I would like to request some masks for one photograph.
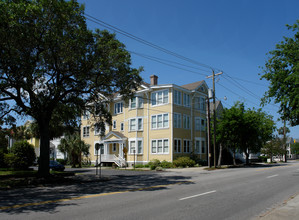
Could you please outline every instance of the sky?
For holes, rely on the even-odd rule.
[[[88,27],[92,30],[98,29],[106,29],[116,34],[116,38],[124,44],[132,57],[132,67],[137,68],[141,66],[145,69],[141,74],[145,82],[150,82],[150,75],[158,75],[158,84],[171,84],[182,85],[198,81],[205,80],[209,87],[212,88],[212,80],[206,77],[212,75],[212,69],[217,73],[222,70],[223,74],[216,77],[216,97],[223,103],[224,107],[229,108],[237,101],[244,102],[247,108],[260,108],[260,100],[268,88],[269,82],[265,80],[260,80],[262,69],[268,57],[267,53],[275,48],[275,45],[283,40],[283,36],[292,37],[295,33],[287,29],[286,24],[294,24],[299,18],[299,0],[213,0],[209,1],[199,0],[125,0],[79,0],[78,2],[85,5],[85,14],[101,21],[96,23],[87,18]],[[273,115],[278,127],[282,127],[283,123],[279,120],[278,105],[272,103],[261,108],[267,113]],[[289,137],[299,138],[299,126],[291,127],[287,125],[290,129]],[[125,35],[103,26],[101,22],[105,23],[125,32]],[[154,48],[153,45],[170,51],[174,56]],[[152,47],[133,39],[132,36],[147,42],[152,45]],[[185,58],[193,61],[188,63]]]

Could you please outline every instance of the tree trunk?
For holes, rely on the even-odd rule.
[[[218,164],[219,167],[221,167],[222,154],[222,150],[223,148],[221,143],[220,142],[220,146],[219,149],[220,147],[219,151]]]
[[[40,134],[40,154],[38,172],[38,176],[43,177],[48,177],[50,174],[49,164],[50,158],[50,146],[49,127],[49,120],[44,119],[38,121]]]

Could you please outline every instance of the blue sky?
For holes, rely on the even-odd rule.
[[[262,71],[260,67],[264,65],[267,58],[267,52],[274,49],[276,44],[283,40],[283,36],[290,36],[294,34],[286,28],[285,24],[294,24],[299,18],[299,0],[213,0],[209,1],[199,0],[152,0],[148,1],[132,0],[78,0],[85,5],[85,13],[140,38],[178,54],[214,68],[221,70],[225,73],[217,78],[216,89],[216,96],[222,101],[224,106],[228,108],[238,101],[244,102],[247,108],[259,108],[260,100],[267,88],[268,82],[260,79],[259,75]],[[148,83],[150,75],[155,74],[159,76],[159,84],[172,84],[181,85],[191,83],[196,81],[205,80],[210,87],[212,87],[212,80],[205,77],[211,74],[211,69],[190,63],[164,53],[120,34],[116,33],[117,38],[126,45],[127,50],[132,52],[133,67],[143,66],[145,71],[140,74]],[[157,58],[161,61],[166,60],[180,64],[170,63],[180,68],[167,65],[133,54],[140,53]],[[280,117],[277,113],[278,107],[274,105],[267,105],[262,109],[273,116],[276,121]],[[289,136],[299,139],[299,126],[289,128],[291,132]],[[103,27],[88,20],[89,29],[106,29]],[[282,122],[277,122],[278,127],[282,126]],[[226,102],[222,99],[227,96]],[[178,64],[188,65],[187,67]]]

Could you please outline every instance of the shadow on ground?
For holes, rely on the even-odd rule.
[[[66,206],[77,205],[69,199],[87,195],[91,195],[114,192],[129,191],[152,191],[165,190],[169,189],[169,185],[176,184],[193,184],[189,181],[191,177],[187,177],[178,175],[170,176],[163,176],[156,172],[125,171],[111,170],[107,170],[102,172],[103,176],[102,178],[96,177],[90,174],[82,175],[78,175],[71,177],[65,177],[71,180],[64,183],[41,187],[27,188],[22,188],[5,191],[1,191],[0,200],[0,213],[4,212],[11,215],[20,213],[35,212],[40,212],[57,213],[57,206]],[[58,201],[63,199],[70,200],[67,202]]]

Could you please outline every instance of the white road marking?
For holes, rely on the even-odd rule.
[[[266,178],[270,178],[278,176],[278,174],[277,174],[270,176],[266,177]]]
[[[212,190],[214,191],[211,191],[199,194],[187,197],[179,199],[180,201],[183,200],[189,199],[192,198],[197,197],[208,194],[216,192],[216,190]]]

